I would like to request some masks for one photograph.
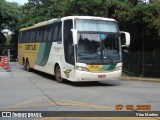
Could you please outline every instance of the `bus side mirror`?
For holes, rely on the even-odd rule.
[[[129,47],[130,43],[130,34],[127,32],[120,31],[121,39],[122,47]]]
[[[73,38],[73,43],[74,45],[78,44],[78,37],[77,39],[78,35],[77,30],[73,29],[71,29]]]

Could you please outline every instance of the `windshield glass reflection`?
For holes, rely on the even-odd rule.
[[[77,60],[78,62],[89,63],[110,63],[108,64],[116,63],[120,62],[120,52],[119,36],[117,33],[96,33],[86,32],[80,33],[79,31],[78,37],[77,54]]]

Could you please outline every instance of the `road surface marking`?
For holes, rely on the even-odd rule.
[[[13,105],[12,105],[6,108],[1,110],[2,111],[11,111],[23,109],[30,108],[35,108],[44,107],[52,105],[56,106],[54,105],[58,104],[60,106],[77,106],[82,107],[93,108],[106,109],[110,109],[114,110],[114,107],[101,105],[92,104],[83,102],[68,100],[56,98],[54,98],[56,99],[52,98],[55,102],[56,103],[50,102],[45,102],[37,104],[36,103],[34,104],[29,104],[35,102],[35,101],[37,102],[45,98],[48,98],[46,97],[38,97],[40,98],[35,98],[31,100],[21,103]]]
[[[48,97],[40,97],[38,98],[34,98],[30,100],[17,104],[9,106],[7,108],[0,110],[2,111],[6,111],[10,109],[14,109],[14,108],[19,107],[23,105],[31,103],[35,101],[37,101]],[[12,111],[13,111],[14,110],[12,110]]]

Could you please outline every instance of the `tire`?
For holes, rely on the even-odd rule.
[[[62,83],[63,81],[62,77],[61,76],[61,70],[59,65],[58,64],[55,68],[55,77],[57,82]]]
[[[26,71],[27,67],[26,69],[26,63],[24,59],[23,60],[23,67]]]
[[[31,70],[30,65],[28,59],[26,62],[26,69],[29,73]]]

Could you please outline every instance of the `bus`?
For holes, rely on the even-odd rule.
[[[28,71],[33,69],[47,73],[55,76],[57,82],[62,82],[65,80],[73,81],[74,82],[93,81],[110,80],[115,79],[121,76],[122,70],[122,46],[129,46],[130,42],[130,34],[126,32],[121,32],[116,21],[116,20],[108,18],[89,16],[68,16],[63,18],[53,19],[42,22],[26,28],[22,28],[19,33],[18,52],[18,63],[22,65]]]

